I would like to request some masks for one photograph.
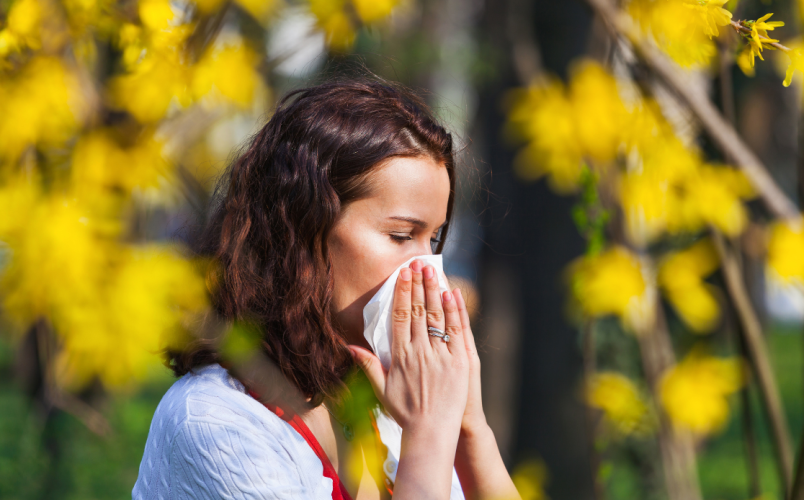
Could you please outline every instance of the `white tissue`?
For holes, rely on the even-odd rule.
[[[411,258],[395,270],[377,292],[369,301],[363,310],[364,326],[364,336],[383,366],[388,370],[391,361],[392,309],[395,286],[400,270],[417,259],[423,261],[424,265],[430,265],[435,268],[439,283],[441,292],[449,290],[443,270],[442,255],[423,255]]]

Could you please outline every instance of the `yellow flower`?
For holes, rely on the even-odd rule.
[[[0,79],[0,100],[3,104],[3,109],[0,115],[0,157],[15,159],[28,146],[37,144],[58,145],[70,138],[77,128],[85,110],[85,107],[77,77],[59,59],[39,56],[32,59],[14,78]]]
[[[754,194],[750,184],[741,172],[729,167],[717,167],[709,165],[702,165],[697,171],[695,176],[690,177],[687,184],[687,201],[694,206],[695,215],[702,221],[713,225],[729,236],[735,236],[741,233],[748,219],[747,211],[742,203],[742,199],[752,198]]]
[[[64,346],[57,363],[59,381],[66,387],[79,388],[97,375],[108,387],[117,388],[146,377],[149,370],[162,364],[157,353],[169,346],[175,346],[184,335],[183,318],[190,314],[198,314],[206,305],[206,289],[203,281],[193,264],[182,258],[173,249],[166,247],[150,246],[125,251],[119,256],[120,266],[111,274],[112,279],[92,315],[72,314],[57,325],[57,330],[64,339]]]
[[[574,118],[574,111],[563,84],[558,79],[551,79],[546,82],[534,84],[527,88],[515,91],[510,94],[511,108],[508,115],[508,130],[510,135],[517,133],[530,143],[521,151],[515,161],[515,168],[518,174],[527,179],[534,179],[546,174],[552,187],[559,192],[569,192],[576,188],[580,179],[582,154],[579,145]]]
[[[644,0],[634,0],[629,3],[629,12],[643,32],[653,37],[660,48],[681,66],[688,67],[708,64],[717,51],[711,36],[717,33],[717,26],[727,24],[728,12],[721,8],[720,0]]]
[[[140,19],[147,28],[154,30],[160,30],[169,28],[174,19],[175,15],[171,7],[169,0],[139,0],[138,9]]]
[[[706,355],[700,349],[694,349],[680,363],[665,373],[659,383],[660,400],[667,414],[674,425],[687,429],[699,436],[706,436],[723,428],[729,417],[728,396],[739,389],[744,382],[743,368],[739,358],[718,358]]]
[[[634,383],[623,375],[613,372],[601,372],[593,375],[586,389],[586,400],[587,404],[604,412],[605,420],[611,428],[621,435],[643,434],[651,430],[648,421],[648,407]]]
[[[625,107],[620,98],[616,81],[600,64],[589,60],[584,60],[572,68],[569,89],[569,97],[571,101],[577,138],[585,156],[600,162],[611,162],[616,156],[622,140],[622,131],[627,114]]]
[[[254,52],[242,44],[228,46],[206,53],[194,68],[192,87],[195,98],[199,99],[209,94],[214,88],[219,96],[244,108],[252,104],[256,92],[262,81],[260,76],[255,67],[258,59]]]
[[[789,64],[787,68],[783,85],[787,88],[792,82],[795,70],[804,73],[804,56],[800,49],[794,49],[786,53],[790,60]]]
[[[388,17],[399,2],[399,0],[352,0],[356,13],[364,23],[372,23]]]
[[[373,24],[389,16],[400,0],[309,0],[310,12],[315,16],[318,26],[325,34],[328,45],[335,51],[347,51],[354,43],[359,24]],[[356,17],[357,24],[352,20]]]
[[[598,255],[581,257],[569,266],[569,274],[572,294],[585,315],[595,317],[610,315],[618,316],[625,327],[637,334],[641,334],[649,330],[654,318],[656,292],[651,278],[646,267],[636,255],[621,247],[614,247]]]
[[[786,283],[796,283],[800,286],[804,286],[804,236],[804,218],[800,218],[798,228],[785,222],[776,222],[771,225],[770,236],[767,252],[767,265],[772,276]]]
[[[169,164],[162,156],[162,142],[155,139],[151,133],[144,132],[134,140],[125,138],[130,143],[126,146],[121,145],[119,137],[111,130],[98,130],[80,137],[73,150],[72,169],[73,192],[92,194],[94,189],[100,188],[111,189],[121,189],[125,192],[129,192],[136,187],[145,188],[158,186],[159,179],[170,174]]]
[[[185,105],[189,103],[189,84],[191,76],[190,69],[173,58],[151,52],[147,55],[126,74],[114,77],[108,85],[109,97],[115,107],[127,110],[138,120],[143,123],[150,123],[158,121],[166,116],[172,104]]]
[[[711,37],[714,36],[719,36],[718,26],[728,26],[732,18],[732,13],[722,7],[729,0],[694,0],[687,3],[700,15],[700,23],[704,28],[704,32]]]
[[[544,490],[548,480],[548,472],[543,460],[537,459],[530,459],[518,464],[514,469],[511,478],[522,500],[547,500],[548,498]]]
[[[720,316],[720,311],[714,288],[702,280],[717,269],[719,265],[719,258],[710,240],[703,239],[685,250],[673,253],[662,260],[659,266],[658,281],[668,299],[686,325],[696,333],[708,333],[715,327]]]
[[[752,77],[755,75],[754,62],[754,58],[756,54],[754,53],[753,46],[749,44],[738,54],[736,61],[739,67],[746,76]]]
[[[768,36],[767,31],[773,30],[777,27],[785,26],[783,21],[766,22],[773,14],[769,13],[755,21],[749,23],[751,30],[751,39],[757,44],[761,46],[762,43],[777,42],[779,40],[773,40]],[[764,40],[760,38],[762,36]]]

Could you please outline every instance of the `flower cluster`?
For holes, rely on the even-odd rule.
[[[206,147],[217,123],[227,120],[249,120],[262,115],[271,95],[265,76],[264,33],[282,5],[271,0],[193,0],[181,4],[167,0],[140,0],[122,3],[111,0],[13,0],[0,5],[0,135],[0,203],[11,216],[0,219],[0,299],[5,320],[20,335],[40,320],[51,326],[59,347],[49,369],[64,388],[77,389],[97,378],[110,388],[123,387],[148,375],[151,366],[160,366],[158,351],[186,339],[190,322],[208,308],[208,289],[203,277],[207,262],[188,259],[182,246],[160,242],[146,219],[152,209],[168,210],[193,184],[178,185],[192,173],[186,167],[197,159],[192,155]],[[310,1],[308,7],[330,39],[333,49],[344,50],[359,26],[378,22],[389,15],[397,2],[354,0],[335,2]]]

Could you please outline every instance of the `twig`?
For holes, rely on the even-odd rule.
[[[588,3],[603,20],[615,36],[624,36],[631,44],[635,52],[644,63],[659,76],[661,80],[684,101],[711,137],[727,155],[733,158],[748,178],[770,211],[775,215],[798,227],[799,223],[797,207],[776,184],[764,166],[712,103],[707,96],[693,88],[684,77],[684,73],[649,40],[643,37],[630,18],[607,0],[587,0]]]
[[[776,382],[763,336],[761,325],[751,304],[743,279],[739,263],[719,232],[712,229],[712,238],[720,258],[726,285],[741,322],[744,337],[770,424],[774,442],[774,446],[785,491],[789,491],[793,482],[793,457],[792,440]]]
[[[595,430],[595,421],[593,408],[589,404],[585,404],[585,419],[587,427],[591,469],[593,485],[594,500],[604,500],[604,490],[599,477],[600,458],[597,451],[596,442],[597,434]],[[595,328],[594,320],[589,320],[584,324],[583,331],[583,346],[582,353],[584,372],[584,377],[585,391],[588,393],[589,386],[596,371]]]
[[[695,451],[693,438],[689,432],[674,426],[662,408],[658,406],[660,428],[658,439],[666,488],[670,500],[698,500],[702,498],[698,481]],[[652,330],[641,332],[638,336],[641,358],[647,381],[655,400],[658,400],[658,386],[663,374],[675,364],[675,357],[661,303],[658,298],[655,305],[656,317]]]

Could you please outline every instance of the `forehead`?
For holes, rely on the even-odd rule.
[[[415,217],[437,226],[445,220],[450,191],[449,175],[445,166],[429,157],[418,157],[412,158],[396,157],[390,159],[373,173],[371,179],[372,189],[369,197],[386,212],[405,212],[396,215],[405,215]]]

